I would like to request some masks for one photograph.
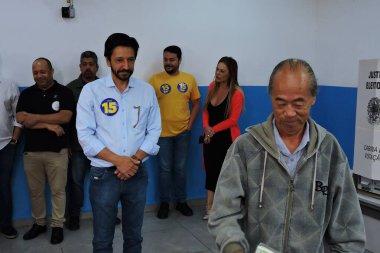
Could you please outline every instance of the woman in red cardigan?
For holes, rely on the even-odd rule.
[[[207,211],[203,219],[208,219],[208,213],[212,206],[215,189],[222,165],[227,151],[231,144],[240,134],[240,130],[238,124],[238,120],[242,111],[244,103],[244,94],[238,83],[238,66],[236,61],[230,57],[222,57],[217,64],[215,75],[215,81],[210,84],[207,95],[202,115],[203,119],[204,136],[203,155],[206,174],[207,204]]]

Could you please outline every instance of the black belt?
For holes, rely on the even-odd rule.
[[[115,171],[117,169],[116,166],[114,166],[105,168],[107,170],[105,171],[111,172]]]
[[[113,167],[108,167],[104,168],[107,169],[105,170],[109,172],[113,172],[118,169],[117,168],[116,166],[111,166]],[[140,169],[142,167],[142,163],[141,161],[138,167]]]

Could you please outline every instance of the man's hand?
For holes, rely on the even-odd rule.
[[[34,114],[25,112],[22,112],[21,119],[22,117],[22,122],[19,122],[25,126],[25,127],[29,128],[35,125],[39,122],[39,116],[38,114]]]
[[[140,164],[140,161],[127,156],[121,156],[119,160],[115,165],[117,169],[116,168],[115,173],[119,179],[124,180],[126,180],[132,177],[136,174]]]
[[[24,122],[26,118],[28,113],[27,113],[23,111],[20,112],[19,111],[16,115],[16,118],[17,122],[23,125],[23,121]]]
[[[244,253],[244,249],[243,249],[242,245],[236,242],[232,242],[232,243],[227,244],[225,248],[223,249],[223,253]]]
[[[45,124],[47,129],[50,131],[54,132],[57,136],[61,136],[65,134],[64,130],[60,125],[50,124]]]

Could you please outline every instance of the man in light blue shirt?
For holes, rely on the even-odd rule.
[[[18,140],[20,135],[22,126],[16,120],[16,108],[19,96],[19,89],[16,83],[12,82],[13,81],[0,80],[0,91],[1,89],[0,98],[0,150],[0,204],[0,231],[7,239],[13,239],[17,237],[18,233],[12,224],[12,215],[13,211],[12,202],[12,177],[13,165],[15,160]]]
[[[111,69],[112,74],[85,85],[78,100],[76,125],[79,140],[84,152],[91,162],[90,181],[90,199],[93,210],[94,224],[93,252],[112,252],[112,245],[114,234],[118,200],[122,202],[122,218],[124,245],[123,253],[141,253],[141,229],[146,198],[147,178],[147,173],[143,163],[149,155],[157,155],[159,148],[157,144],[161,131],[161,122],[159,106],[153,88],[147,83],[131,77],[139,46],[135,39],[125,34],[115,33],[106,40],[104,56],[106,57],[107,64]]]

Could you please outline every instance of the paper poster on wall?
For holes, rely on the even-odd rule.
[[[359,78],[357,98],[356,119],[355,144],[354,157],[354,173],[373,180],[380,180],[380,59],[373,60],[361,60],[359,63]]]

